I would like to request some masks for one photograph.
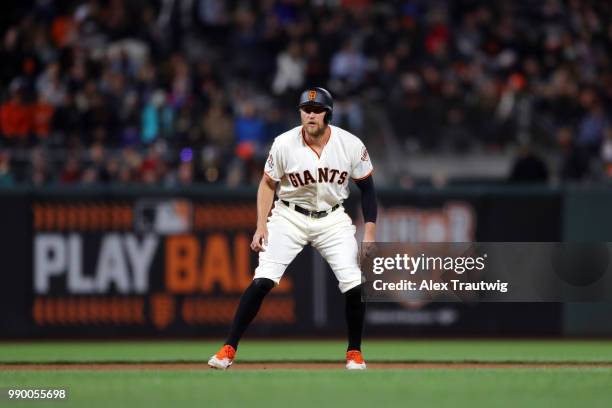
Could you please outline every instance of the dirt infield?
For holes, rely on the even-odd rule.
[[[508,362],[369,362],[368,369],[380,370],[399,369],[411,370],[418,369],[481,369],[486,368],[493,369],[532,368],[530,369],[545,368],[612,368],[612,363],[608,362],[603,363],[569,362],[540,362],[536,363]],[[47,363],[43,364],[31,363],[0,363],[0,371],[17,370],[45,371],[62,370],[89,370],[93,371],[124,370],[206,370],[210,369],[206,363],[198,362],[180,363],[171,362],[167,363]],[[344,369],[343,363],[323,362],[243,362],[233,365],[231,371],[242,370],[317,370]]]

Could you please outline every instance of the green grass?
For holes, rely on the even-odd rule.
[[[449,341],[365,341],[363,348],[365,356],[369,361],[450,361],[537,362],[612,362],[612,341],[500,341]],[[96,342],[0,343],[0,362],[52,362],[56,361],[73,362],[86,361],[97,362],[110,361],[157,362],[188,361],[204,361],[217,350],[222,342],[200,341],[184,341],[180,342]],[[305,361],[336,361],[344,359],[345,343],[341,341],[246,341],[241,344],[238,356],[241,361],[277,361],[282,360]]]
[[[339,361],[338,370],[290,370],[218,371],[205,369],[179,370],[118,370],[106,371],[72,370],[24,371],[10,369],[0,371],[0,387],[69,388],[69,400],[60,404],[67,407],[199,407],[329,407],[386,407],[390,406],[471,408],[476,407],[609,407],[612,400],[612,368],[603,367],[513,368],[374,370],[350,373],[340,368],[345,346],[341,341],[247,341],[240,347],[239,361],[301,360],[306,361]],[[612,362],[612,341],[368,341],[364,345],[367,361],[419,361]],[[107,361],[204,361],[219,347],[219,342],[94,342],[0,343],[0,362]],[[0,396],[0,406],[39,407],[50,403],[26,402],[13,403]]]
[[[216,371],[108,372],[70,371],[48,372],[0,372],[0,382],[3,386],[40,387],[69,387],[69,400],[60,406],[95,408],[112,406],[147,407],[169,406],[174,407],[308,407],[387,407],[391,406],[430,407],[446,406],[459,407],[577,407],[608,407],[612,398],[612,369],[559,369],[494,369],[438,370],[401,370],[350,372],[340,370],[318,371]],[[38,403],[18,404],[18,406],[42,406]]]

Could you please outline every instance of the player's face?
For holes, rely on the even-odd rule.
[[[324,133],[326,125],[324,119],[326,114],[326,110],[319,106],[303,106],[300,110],[301,118],[301,122],[303,127],[308,134],[315,137],[322,135]]]

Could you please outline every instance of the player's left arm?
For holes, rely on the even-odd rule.
[[[377,202],[373,178],[371,174],[367,177],[360,180],[354,180],[361,193],[361,203],[364,220],[364,235],[362,248],[364,253],[363,255],[367,257],[373,256],[375,249],[374,243],[376,239]]]
[[[376,230],[377,206],[376,194],[372,175],[373,173],[373,167],[369,155],[365,146],[361,141],[356,142],[353,146],[351,154],[351,177],[361,191],[361,202],[364,220],[365,229],[362,247],[365,256],[373,255],[370,253],[375,251]]]
[[[376,224],[377,214],[377,205],[376,194],[372,174],[362,180],[354,180],[361,193],[361,203],[365,226],[364,241],[375,241]]]

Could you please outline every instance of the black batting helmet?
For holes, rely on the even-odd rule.
[[[304,90],[301,94],[298,107],[301,108],[304,106],[311,105],[320,106],[324,108],[327,112],[325,119],[326,123],[329,123],[331,121],[333,110],[333,99],[329,91],[323,88],[319,87],[315,87]]]

